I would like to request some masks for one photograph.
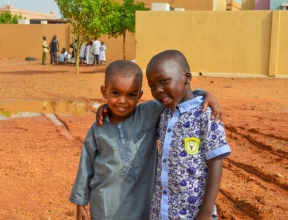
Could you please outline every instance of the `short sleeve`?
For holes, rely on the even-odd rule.
[[[222,155],[222,157],[225,157],[231,154],[231,151],[229,145],[227,144],[225,131],[224,129],[224,125],[221,121],[215,122],[211,119],[211,109],[209,108],[202,114],[201,127],[201,134],[200,132],[202,142],[202,146],[204,149],[206,160],[208,160],[218,156]]]
[[[193,95],[197,97],[198,96],[203,96],[206,91],[199,88],[197,89],[196,89],[192,91]]]

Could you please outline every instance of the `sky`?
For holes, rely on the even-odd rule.
[[[56,18],[61,18],[61,16],[57,5],[54,0],[0,0],[0,7],[2,7],[7,4],[11,4],[12,5],[16,8],[34,11],[50,13],[51,11],[56,13]]]

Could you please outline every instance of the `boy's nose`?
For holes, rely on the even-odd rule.
[[[126,103],[126,98],[121,96],[118,98],[118,102],[121,103]]]
[[[162,85],[158,85],[158,87],[157,85],[155,91],[158,93],[162,93],[163,91],[163,86]]]

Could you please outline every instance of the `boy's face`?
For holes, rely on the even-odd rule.
[[[104,98],[107,99],[107,103],[111,111],[110,120],[111,123],[117,123],[124,120],[129,117],[132,112],[133,112],[143,93],[141,90],[141,81],[138,76],[128,77],[125,78],[117,74],[112,74],[109,79],[109,83],[105,86],[101,86],[101,91]]]
[[[146,70],[146,75],[148,82],[148,84],[151,90],[152,96],[161,103],[168,109],[174,109],[179,103],[193,98],[190,87],[191,75],[190,73],[185,73],[182,69],[178,67],[170,61],[167,62],[159,60],[150,67]]]

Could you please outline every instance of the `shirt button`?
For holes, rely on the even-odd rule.
[[[121,128],[121,125],[118,125],[118,128]]]
[[[166,163],[167,160],[165,159],[163,159],[163,163]]]
[[[165,191],[163,191],[163,194],[166,195],[168,193]]]
[[[171,132],[171,129],[170,128],[166,131]]]
[[[179,109],[179,106],[176,106],[176,109]]]
[[[124,135],[122,134],[119,136],[124,137]]]
[[[137,138],[140,139],[141,139],[141,135],[137,135]]]

